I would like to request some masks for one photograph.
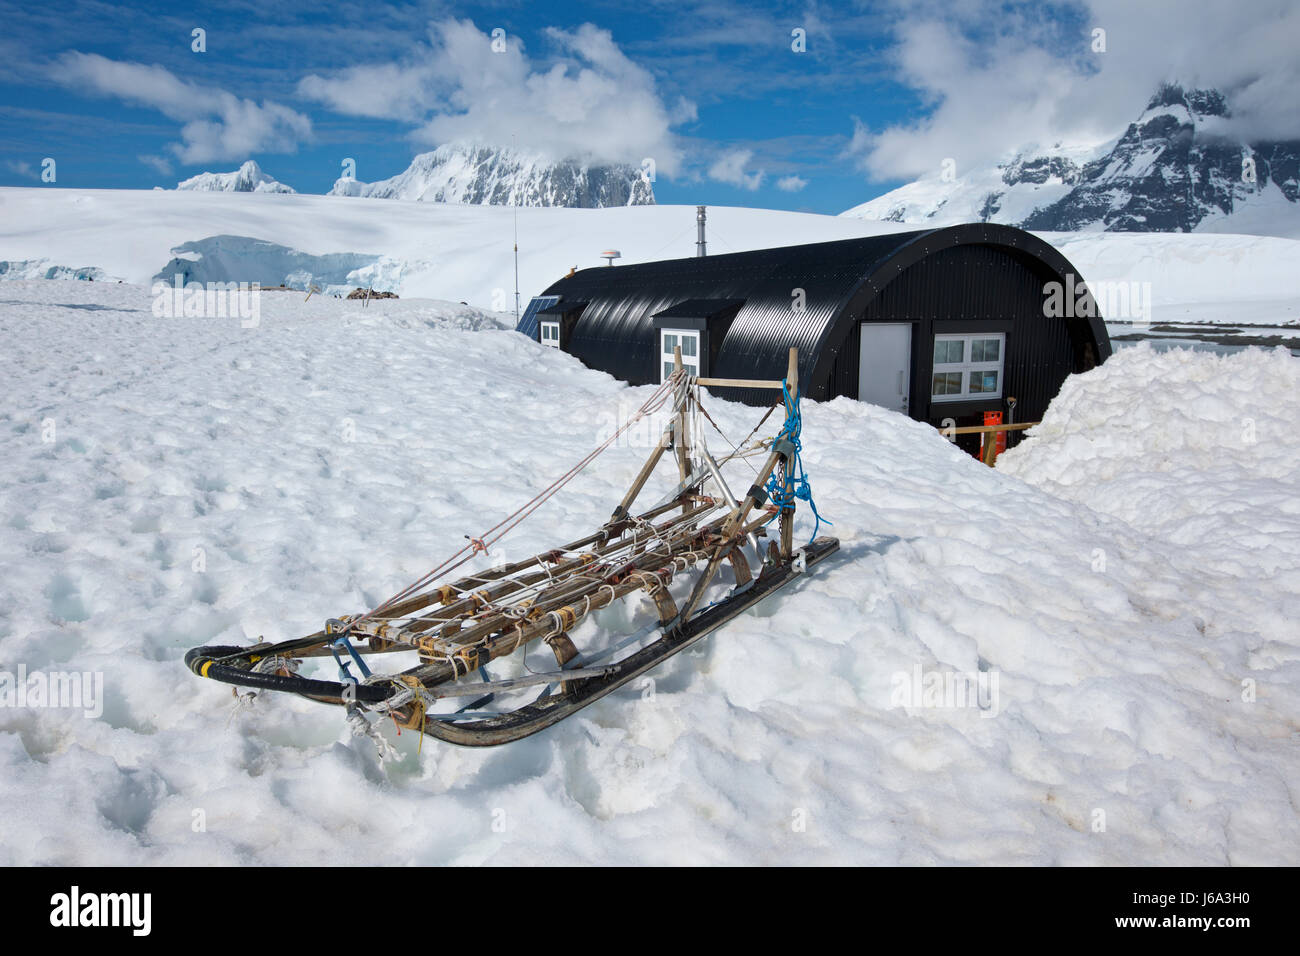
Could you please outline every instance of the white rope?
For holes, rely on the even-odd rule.
[[[276,655],[272,655],[261,659],[251,668],[254,673],[275,673],[282,669],[287,670],[289,674],[297,674],[301,665],[301,661]]]
[[[381,763],[386,763],[398,759],[400,755],[381,733],[376,726],[368,720],[361,708],[352,705],[347,711],[346,720],[354,738],[369,737],[376,746]]]
[[[443,609],[403,615],[384,614],[397,600],[391,599],[369,614],[348,619],[350,625],[373,619],[368,631],[383,626],[386,634],[397,632],[416,642],[425,663],[441,662],[457,681],[473,669],[461,654],[469,647],[484,648],[492,646],[492,635],[484,635],[473,644],[447,644],[436,629],[455,621],[481,623],[495,614],[514,624],[515,638],[509,654],[527,646],[523,633],[539,604],[558,598],[572,603],[579,596],[570,592],[583,589],[583,619],[593,612],[593,598],[608,592],[608,605],[618,599],[619,590],[607,581],[616,575],[628,574],[652,597],[667,589],[674,576],[701,560],[692,543],[722,506],[715,495],[691,495],[687,509],[656,524],[643,516],[631,516],[623,534],[610,546],[604,538],[600,555],[572,548],[547,553],[557,564],[541,556],[509,574],[481,571],[465,575],[458,588],[468,595],[474,584],[507,592],[485,602],[468,614],[449,614]],[[705,445],[703,410],[694,395],[693,379],[682,373],[670,379],[669,388],[656,391],[615,435],[672,400],[681,419],[691,430],[686,453],[694,474],[696,457]],[[565,620],[574,611],[546,611],[550,626],[542,639],[548,642],[565,631]],[[416,699],[410,688],[396,692],[381,709],[389,711]],[[632,567],[645,556],[667,561],[654,570]],[[427,577],[403,593],[410,596],[435,585]],[[590,553],[594,560],[557,572],[558,565],[582,561]],[[281,665],[278,661],[269,659],[260,665],[273,670]],[[723,433],[735,456],[743,453]],[[521,521],[534,511],[527,506],[519,512]],[[524,584],[522,579],[531,575],[540,579]]]

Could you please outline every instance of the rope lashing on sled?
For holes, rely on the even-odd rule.
[[[644,389],[645,404],[584,457],[523,505],[479,535],[466,534],[455,555],[367,613],[329,619],[322,630],[286,642],[260,642],[249,648],[202,646],[187,651],[184,662],[193,673],[241,687],[281,691],[343,708],[353,734],[372,738],[386,760],[396,755],[379,731],[389,721],[456,745],[489,746],[519,739],[553,725],[693,644],[788,583],[839,548],[835,539],[818,537],[797,551],[790,544],[798,501],[812,502],[811,484],[802,463],[797,350],[791,348],[787,379],[748,382],[781,397],[738,447],[701,403],[701,384],[733,384],[741,380],[696,380],[679,363],[662,385]],[[494,544],[534,513],[602,453],[671,400],[671,417],[609,518],[593,530],[530,557],[509,561]],[[732,449],[723,462],[763,455],[747,493],[738,502],[707,444],[710,428]],[[651,599],[656,620],[615,641],[604,641],[603,631],[620,629],[626,615],[597,616],[620,600],[641,614],[639,592]],[[648,507],[632,508],[662,462],[673,473],[667,494]],[[340,669],[337,681],[298,674],[298,659],[332,657]],[[536,670],[529,666],[529,646],[549,644],[559,668]],[[493,678],[485,666],[518,652],[524,673]],[[365,666],[382,654],[411,654],[397,675]],[[778,404],[786,413],[778,435],[765,441],[755,438]],[[774,511],[780,518],[780,542],[760,544]],[[715,577],[729,563],[734,587]],[[483,553],[497,558],[488,569],[476,561]],[[439,576],[469,563],[453,580]]]
[[[337,635],[329,646],[332,655],[338,667],[341,681],[345,683],[358,683],[358,678],[351,674],[349,667],[349,661],[345,661],[340,654],[340,650],[346,651],[351,662],[356,662],[363,679],[371,678],[371,672],[364,660],[348,639],[348,632],[356,621],[352,619],[345,623],[338,619],[331,619],[326,626],[327,634]]]
[[[777,517],[782,509],[795,506],[796,500],[808,501],[816,522],[809,542],[815,540],[821,523],[833,526],[832,522],[819,515],[808,478],[802,462],[800,437],[802,425],[800,406],[801,391],[791,395],[788,384],[783,384],[782,390],[786,413],[786,420],[782,429],[773,440],[772,447],[777,449],[784,440],[793,451],[786,459],[784,479],[773,473],[767,481],[765,489],[772,504],[777,510],[768,523]]]
[[[557,493],[641,419],[660,410],[675,393],[676,388],[686,379],[685,373],[677,372],[666,379],[634,414],[599,445],[532,499],[477,537],[466,536],[468,543],[436,567],[373,609],[350,620],[345,624],[340,636],[345,647],[347,634],[359,623],[382,615],[387,609],[422,590],[433,581],[463,565],[479,553],[483,553],[531,515]]]

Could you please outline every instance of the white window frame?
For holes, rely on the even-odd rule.
[[[700,331],[684,329],[662,328],[659,334],[659,364],[661,375],[660,379],[661,383],[667,379],[674,364],[674,345],[683,345],[683,365],[689,374],[696,377],[700,376],[700,353],[702,338]],[[687,350],[684,346],[687,341],[694,341],[694,355],[686,355]]]
[[[931,351],[932,365],[930,374],[932,402],[963,402],[1001,399],[1004,389],[1006,346],[1006,332],[973,332],[969,333],[939,334],[934,335],[934,343],[962,341],[962,361],[957,363],[933,363],[934,350]],[[998,360],[993,362],[975,362],[971,360],[973,341],[995,339],[999,341]],[[998,387],[994,392],[970,392],[970,372],[996,371]],[[943,373],[961,373],[961,389],[960,393],[934,394],[934,376]]]
[[[556,348],[560,348],[560,324],[558,320],[551,320],[541,319],[539,322],[539,341],[544,346]],[[554,334],[547,336],[548,331]]]

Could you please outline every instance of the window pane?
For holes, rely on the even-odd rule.
[[[697,352],[697,339],[693,336],[682,336],[682,348],[683,356],[695,356]]]
[[[678,336],[671,334],[665,334],[663,337],[665,354],[672,354],[675,348],[678,344]]]
[[[995,362],[999,360],[1000,350],[1000,339],[978,339],[972,341],[972,362]]]
[[[998,389],[998,372],[994,371],[970,371],[969,389],[970,393],[996,393]]]
[[[952,373],[934,373],[933,380],[932,395],[961,394],[961,372]]]
[[[665,380],[673,374],[675,367],[673,362],[663,362],[663,376]]]
[[[936,340],[934,348],[934,365],[949,364],[961,361],[962,342],[947,340]]]

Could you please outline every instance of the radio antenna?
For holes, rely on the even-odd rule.
[[[518,207],[517,194],[518,182],[512,192],[514,240],[514,267],[515,289],[514,297],[516,326],[518,326],[520,310],[519,275],[518,219],[517,215]],[[517,152],[516,137],[512,132],[512,151]]]

